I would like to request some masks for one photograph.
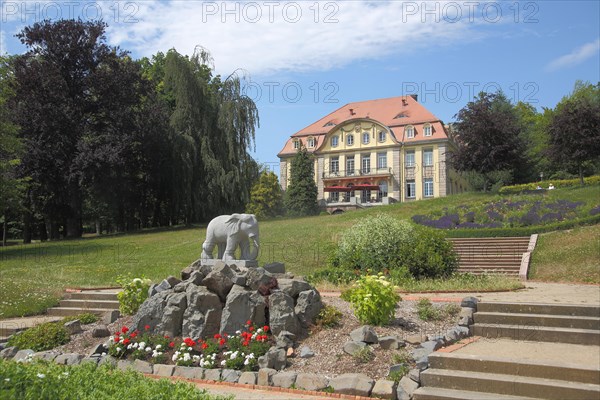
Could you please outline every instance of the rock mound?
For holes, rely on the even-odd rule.
[[[151,332],[172,337],[183,336],[195,339],[213,336],[216,333],[233,335],[238,330],[243,329],[248,320],[259,326],[265,324],[269,325],[274,337],[284,330],[298,336],[304,336],[303,332],[315,319],[323,307],[319,292],[311,285],[302,279],[292,278],[284,273],[271,273],[262,268],[244,268],[218,260],[213,267],[204,265],[198,260],[182,271],[182,281],[167,278],[160,284],[151,288],[148,299],[144,302],[133,319],[131,329],[145,330],[148,325]],[[278,271],[282,269],[282,264],[278,264]]]

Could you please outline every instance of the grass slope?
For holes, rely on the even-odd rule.
[[[178,276],[181,270],[200,256],[202,242],[205,236],[205,228],[195,227],[143,231],[138,233],[86,238],[75,240],[18,245],[0,248],[0,318],[38,313],[55,304],[66,287],[94,287],[115,285],[117,276],[129,274],[133,277],[144,276],[158,282],[169,275]],[[285,262],[289,271],[299,275],[305,275],[325,267],[329,251],[343,232],[361,218],[383,212],[399,218],[409,219],[414,214],[425,214],[438,209],[501,199],[502,196],[479,193],[467,193],[442,198],[370,208],[333,216],[328,215],[293,219],[283,218],[260,222],[261,244],[260,264],[275,261]],[[589,203],[598,203],[600,185],[582,188],[558,189],[548,193],[550,199],[562,198]]]

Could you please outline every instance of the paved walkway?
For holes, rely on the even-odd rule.
[[[207,390],[210,394],[228,396],[233,396],[237,400],[318,400],[331,400],[333,397],[285,392],[273,390],[265,390],[246,388],[242,386],[227,386],[215,384],[201,383],[197,383],[195,384],[198,388]]]

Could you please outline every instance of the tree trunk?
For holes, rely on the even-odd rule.
[[[579,174],[580,182],[581,186],[584,186],[584,179],[583,172],[583,168],[582,164],[579,164]]]
[[[3,247],[6,247],[7,241],[7,217],[8,217],[6,212],[5,210],[4,217],[3,226],[3,230],[2,243]]]
[[[44,221],[42,220],[38,222],[38,228],[40,232],[40,241],[44,242],[48,240],[48,233],[46,229],[46,225]]]
[[[32,235],[31,224],[32,216],[30,211],[27,209],[24,213],[23,218],[23,244],[27,244],[31,243],[32,239]]]
[[[102,234],[101,227],[101,223],[99,219],[96,219],[95,221],[96,233],[97,235],[101,235]]]

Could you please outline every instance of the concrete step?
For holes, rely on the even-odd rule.
[[[457,371],[473,371],[496,374],[526,376],[536,378],[541,378],[593,384],[600,385],[600,371],[596,368],[590,366],[578,364],[561,363],[544,360],[526,360],[496,357],[478,354],[444,353],[434,352],[429,357],[430,367],[436,369],[445,369]]]
[[[556,400],[573,399],[600,399],[600,385],[551,379],[546,379],[523,376],[467,371],[456,371],[431,368],[421,373],[421,384],[426,387],[435,387],[476,392],[496,393],[502,395],[507,395]]]
[[[49,322],[60,321],[62,318],[58,316],[47,316],[36,316],[20,318],[15,318],[0,320],[0,337],[7,337],[15,333],[37,325],[42,323]]]
[[[498,268],[478,266],[471,267],[459,267],[457,271],[461,272],[477,274],[507,274],[518,275],[519,270],[512,268]]]
[[[101,315],[110,310],[105,309],[92,309],[90,308],[86,309],[67,307],[54,307],[47,310],[47,314],[51,316],[69,316],[78,315],[84,313],[92,313],[96,314]]]
[[[100,309],[115,310],[119,309],[119,302],[116,300],[92,300],[69,299],[65,300],[61,300],[59,304],[60,307],[76,308],[85,309]]]
[[[474,265],[497,266],[515,266],[520,265],[521,259],[506,260],[498,259],[498,260],[491,258],[486,259],[478,258],[459,258],[459,263],[462,265]]]
[[[470,242],[529,242],[530,238],[529,236],[523,236],[521,237],[497,237],[475,238],[448,238],[449,241],[461,243]]]
[[[512,313],[484,312],[478,312],[474,314],[474,323],[509,325],[524,325],[533,326],[556,327],[581,329],[596,330],[600,330],[600,317],[575,316],[536,314]]]
[[[598,345],[600,342],[600,331],[596,330],[565,328],[538,326],[516,325],[485,324],[481,323],[476,323],[470,326],[470,330],[473,335],[480,336],[490,339],[501,338],[509,338],[517,340],[566,343],[588,345]]]
[[[600,306],[589,305],[565,304],[522,303],[494,302],[480,302],[476,311],[480,312],[517,313],[530,314],[560,315],[579,316],[600,317]]]
[[[502,395],[495,393],[490,393],[470,391],[449,389],[433,387],[419,387],[413,394],[413,400],[532,400],[533,398],[529,397]]]
[[[104,300],[111,301],[111,300],[118,301],[116,292],[110,292],[88,291],[78,292],[70,293],[68,297],[74,300]]]

